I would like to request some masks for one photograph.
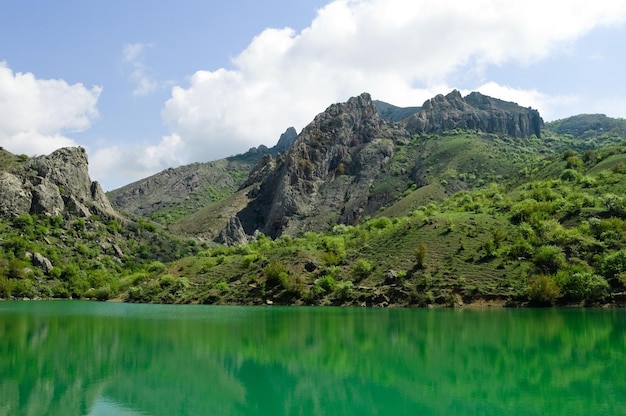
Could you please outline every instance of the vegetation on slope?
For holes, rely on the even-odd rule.
[[[145,221],[121,223],[114,219],[105,223],[97,216],[67,220],[60,216],[41,216],[24,214],[9,220],[0,220],[0,298],[93,298],[105,300],[115,297],[120,293],[126,293],[128,287],[135,284],[149,273],[165,269],[163,262],[170,262],[178,258],[194,254],[197,250],[195,240],[183,240],[164,233],[153,224]]]
[[[23,216],[0,222],[0,297],[79,297],[105,299],[115,298],[132,302],[399,306],[455,305],[485,301],[535,305],[623,303],[626,297],[626,198],[622,195],[626,180],[626,148],[623,144],[598,146],[624,141],[614,133],[597,136],[591,149],[588,141],[549,132],[542,138],[516,139],[456,130],[443,135],[415,136],[410,143],[397,148],[386,180],[375,185],[370,193],[395,192],[396,200],[362,223],[354,226],[336,225],[327,233],[305,232],[272,240],[262,235],[253,243],[234,248],[171,237],[148,219],[122,224],[114,220],[104,224],[99,218],[67,220],[60,217]],[[49,259],[55,266],[50,271],[33,261],[36,252]]]
[[[441,202],[420,207],[409,215],[391,218],[380,216],[357,226],[336,226],[331,233],[307,233],[294,237],[283,236],[275,241],[262,237],[254,244],[230,248],[219,246],[173,263],[157,276],[129,289],[128,300],[146,302],[261,303],[327,305],[452,305],[494,299],[514,304],[594,304],[606,302],[623,302],[626,285],[626,199],[620,195],[626,181],[626,165],[618,163],[607,170],[595,170],[603,161],[625,156],[626,148],[619,146],[597,151],[594,159],[569,150],[534,174],[537,178],[510,189],[496,182],[475,191],[461,191]]]

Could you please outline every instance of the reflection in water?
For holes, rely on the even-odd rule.
[[[194,414],[255,415],[478,414],[487,415],[516,414],[531,415],[626,414],[626,356],[626,310],[408,310],[137,305],[55,301],[51,302],[0,302],[0,414],[103,415],[185,415]]]

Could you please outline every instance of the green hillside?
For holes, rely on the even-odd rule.
[[[130,288],[128,301],[225,303],[401,306],[452,305],[487,302],[534,305],[623,303],[626,279],[626,202],[622,195],[626,180],[625,164],[611,163],[608,169],[599,168],[609,161],[626,156],[626,148],[622,145],[596,149],[593,160],[573,150],[566,151],[551,160],[536,161],[523,175],[506,180],[498,178],[477,189],[457,192],[439,202],[434,201],[402,215],[398,207],[415,193],[423,200],[422,187],[412,191],[387,210],[397,213],[392,219],[382,215],[356,226],[337,225],[330,233],[304,233],[294,237],[284,236],[274,241],[263,237],[249,245],[230,248],[219,246],[173,263],[160,273]]]
[[[356,225],[329,224],[327,232],[302,232],[272,240],[260,234],[254,243],[229,248],[209,241],[245,200],[245,192],[229,191],[201,210],[186,209],[168,219],[168,231],[148,218],[125,221],[28,215],[0,220],[0,298],[39,298],[62,297],[124,300],[130,302],[387,306],[453,306],[472,304],[541,305],[564,304],[572,305],[624,304],[626,285],[626,149],[623,138],[614,131],[584,138],[547,131],[541,138],[514,139],[497,135],[458,130],[439,135],[416,135],[409,142],[396,144],[392,158],[370,190],[370,197],[391,201]],[[20,163],[20,157],[2,153],[3,166]],[[46,257],[55,266],[50,270],[35,258]],[[171,232],[198,237],[175,237]]]

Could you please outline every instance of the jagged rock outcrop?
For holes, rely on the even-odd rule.
[[[39,156],[30,159],[21,164],[12,166],[6,171],[0,173],[0,216],[14,216],[22,214],[57,215],[87,217],[91,215],[98,215],[104,218],[116,218],[120,215],[114,210],[98,183],[90,180],[88,172],[88,163],[86,151],[80,147],[60,149],[47,156]]]
[[[331,105],[300,133],[288,151],[278,157],[276,161],[268,160],[254,171],[247,184],[259,180],[258,190],[251,196],[256,198],[237,215],[246,233],[251,234],[258,229],[264,233],[274,237],[286,232],[294,234],[298,231],[312,229],[316,230],[323,229],[332,223],[353,223],[362,217],[367,210],[369,190],[376,177],[382,172],[394,154],[394,142],[407,142],[408,134],[404,129],[380,118],[369,94],[365,93],[344,103]]]
[[[274,154],[279,152],[282,153],[286,151],[290,148],[297,137],[297,132],[294,127],[289,127],[280,137],[276,145],[271,149]]]
[[[455,90],[446,95],[439,95],[426,101],[419,112],[409,118],[406,128],[411,134],[440,133],[456,129],[467,129],[506,135],[514,137],[527,137],[534,134],[539,138],[544,123],[537,110],[522,107],[512,102],[508,102],[483,95],[477,92],[473,92],[463,98],[459,91]]]
[[[227,226],[220,232],[220,234],[217,239],[217,242],[230,246],[243,244],[247,243],[249,239],[245,232],[239,219],[235,215],[229,219]]]

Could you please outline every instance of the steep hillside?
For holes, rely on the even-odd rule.
[[[172,289],[162,283],[187,279],[191,289],[182,292],[175,298],[181,302],[241,304],[292,304],[374,306],[409,306],[482,304],[535,305],[567,304],[572,305],[624,304],[626,300],[626,200],[621,194],[626,184],[625,163],[606,163],[613,160],[626,160],[626,147],[619,145],[595,149],[596,158],[590,159],[572,149],[536,165],[533,173],[517,186],[507,186],[494,182],[480,189],[458,192],[442,201],[419,207],[409,214],[392,218],[381,216],[355,226],[337,225],[328,233],[306,232],[294,237],[285,235],[273,241],[262,235],[254,243],[227,248],[220,246],[204,251],[198,256],[178,260],[152,280],[147,280],[129,292],[129,301],[161,301],[171,299]],[[407,195],[420,193],[420,187]]]
[[[151,264],[158,269],[165,263],[196,251],[196,243],[175,238],[161,231],[154,225],[145,221],[132,221],[114,210],[98,184],[89,179],[87,153],[81,148],[62,148],[49,155],[32,158],[13,155],[0,149],[0,298],[79,297],[85,296],[107,299],[116,295],[133,281],[132,275]]]
[[[537,154],[527,149],[530,140],[537,140],[525,124],[529,119],[539,123],[542,118],[533,119],[537,111],[521,108],[515,104],[471,94],[464,101],[456,91],[443,98],[445,102],[461,103],[451,116],[449,106],[434,106],[428,101],[419,112],[409,117],[409,122],[420,115],[427,114],[418,120],[447,119],[458,116],[458,109],[472,110],[477,123],[485,126],[486,132],[469,132],[455,128],[438,135],[412,134],[400,124],[382,119],[368,93],[352,98],[345,103],[334,104],[317,116],[300,134],[290,149],[277,159],[265,158],[252,172],[244,186],[253,186],[248,193],[249,202],[245,208],[236,213],[236,217],[225,232],[251,236],[259,232],[275,237],[284,234],[294,235],[299,232],[328,230],[335,224],[355,224],[398,199],[405,192],[431,184],[440,196],[515,175]],[[489,130],[491,120],[512,120],[520,114],[528,114],[528,119],[518,117],[520,124],[508,126],[520,134],[527,131],[530,137],[510,137],[500,132],[498,124],[494,124],[494,133]]]
[[[206,163],[196,163],[166,170],[149,177],[106,193],[115,208],[126,213],[150,219],[162,224],[167,225],[212,205],[227,197],[233,195],[252,169],[264,155],[276,155],[289,149],[298,133],[291,126],[280,137],[277,144],[271,148],[264,146],[251,149],[246,153]]]
[[[378,113],[380,117],[386,120],[394,122],[400,122],[407,119],[414,114],[420,111],[420,107],[398,107],[394,105],[381,101],[377,100],[373,100],[373,103],[376,108]]]

